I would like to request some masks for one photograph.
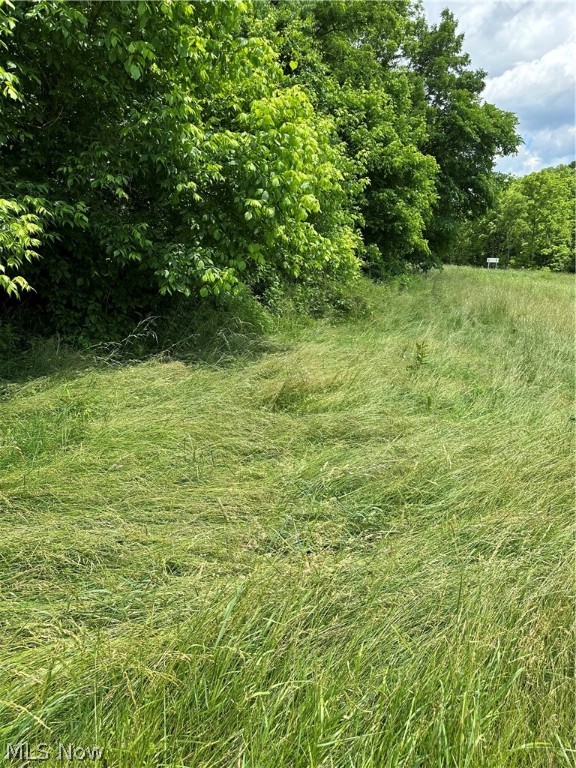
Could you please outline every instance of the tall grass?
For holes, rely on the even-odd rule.
[[[99,745],[110,768],[278,768],[554,767],[574,765],[573,618],[573,286],[568,276],[452,268],[403,289],[363,285],[362,296],[373,312],[353,320],[305,320],[286,313],[254,354],[229,356],[226,364],[153,359],[128,365],[89,365],[68,360],[56,373],[5,381],[0,430],[0,524],[2,660],[0,666],[0,755],[8,743]]]

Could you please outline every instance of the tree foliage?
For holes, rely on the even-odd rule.
[[[369,272],[376,276],[405,270],[406,263],[427,267],[435,262],[423,234],[435,199],[436,162],[420,150],[426,139],[425,121],[413,108],[413,87],[404,66],[400,65],[401,47],[408,31],[411,6],[407,0],[379,3],[361,0],[324,2],[317,0],[296,3],[284,0],[271,9],[267,6],[269,30],[287,75],[305,87],[318,110],[332,117],[350,160],[349,179],[364,245],[364,256]]]
[[[428,28],[413,0],[265,2],[198,2],[137,0],[119,3],[0,0],[0,288],[13,297],[25,294],[53,328],[92,327],[105,334],[124,318],[150,312],[161,296],[180,294],[197,301],[249,290],[260,296],[279,295],[292,283],[319,288],[327,282],[345,284],[358,270],[361,261],[375,277],[437,264],[447,230],[483,208],[491,194],[493,156],[515,148],[514,117],[480,101],[484,74],[471,71],[453,18],[446,13],[440,26]]]
[[[457,21],[452,13],[447,9],[442,12],[440,23],[430,26],[423,16],[417,16],[412,26],[412,33],[406,37],[405,51],[410,60],[416,96],[416,108],[425,118],[427,129],[423,150],[433,156],[438,163],[437,198],[426,236],[432,250],[441,257],[453,243],[460,223],[478,216],[488,209],[493,201],[496,190],[493,170],[496,157],[514,154],[521,141],[516,132],[517,120],[516,116],[482,100],[486,74],[483,70],[470,70],[471,59],[463,49],[464,36],[457,33]]]
[[[485,265],[487,257],[499,258],[502,266],[533,268],[547,267],[554,271],[573,271],[575,252],[575,212],[576,208],[575,177],[575,163],[544,169],[524,177],[503,179],[495,204],[487,213],[462,227],[459,233],[458,244],[450,254],[451,259],[457,263]]]
[[[328,119],[317,116],[304,91],[285,80],[269,42],[246,31],[247,6],[241,3],[134,2],[130,3],[56,3],[42,0],[5,7],[2,23],[4,107],[0,121],[1,212],[3,228],[0,250],[4,285],[13,293],[25,288],[27,278],[49,307],[57,323],[78,323],[107,314],[150,304],[154,294],[178,293],[203,297],[234,292],[242,284],[259,287],[328,272],[347,276],[355,271],[357,239],[346,203],[341,157]],[[44,257],[35,269],[27,264],[40,254]]]

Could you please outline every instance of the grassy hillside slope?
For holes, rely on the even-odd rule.
[[[188,364],[168,359],[125,365],[65,366],[51,375],[3,382],[0,441],[0,756],[10,741],[103,747],[107,767],[274,768],[551,767],[573,765],[572,619],[573,555],[573,288],[570,276],[448,268],[403,290],[364,286],[373,316],[341,322],[282,319],[258,355],[237,356],[223,364]]]

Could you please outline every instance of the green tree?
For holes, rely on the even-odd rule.
[[[528,265],[538,267],[547,266],[556,271],[573,268],[574,253],[575,207],[574,170],[567,166],[558,166],[528,175],[518,182],[518,187],[525,201],[522,216],[524,227],[524,236],[518,260]]]
[[[481,70],[470,70],[470,57],[463,49],[464,36],[457,33],[457,21],[451,11],[444,9],[439,24],[429,25],[422,14],[416,16],[410,33],[406,39],[405,51],[410,63],[415,85],[415,107],[425,118],[427,126],[427,137],[422,150],[434,157],[438,163],[437,198],[431,223],[426,233],[432,251],[441,257],[445,255],[458,231],[458,223],[478,216],[489,208],[494,199],[497,185],[493,172],[496,157],[514,153],[522,141],[516,132],[517,118],[513,113],[503,111],[482,100],[486,74]]]
[[[434,263],[424,233],[435,197],[434,184],[436,165],[435,160],[420,150],[426,139],[425,119],[412,109],[412,83],[400,62],[401,48],[409,21],[410,3],[406,0],[378,3],[355,0],[348,2],[332,0],[293,3],[285,1],[260,6],[268,35],[279,50],[285,73],[304,87],[319,110],[332,117],[349,159],[348,181],[364,243],[364,258],[369,272],[375,276],[404,271],[407,263],[427,268]]]
[[[575,208],[576,202],[574,166],[560,165],[533,173],[521,178],[507,178],[500,186],[495,203],[486,213],[461,226],[456,244],[450,254],[452,261],[484,266],[487,256],[499,257],[503,266],[538,268],[547,267],[555,271],[568,271],[574,269]]]
[[[105,316],[114,326],[119,315],[149,310],[159,293],[204,297],[234,292],[243,284],[257,290],[289,281],[322,279],[327,273],[344,279],[355,272],[357,241],[343,183],[344,162],[328,119],[318,117],[305,93],[285,77],[269,42],[251,32],[251,6],[241,2],[61,2],[3,4],[1,22],[3,111],[0,117],[0,273],[3,287],[15,294],[30,282],[58,327],[89,323],[106,333]]]

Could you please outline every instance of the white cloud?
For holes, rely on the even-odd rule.
[[[462,29],[465,34],[465,45],[468,46],[475,66],[487,70],[491,76],[497,76],[519,62],[530,61],[540,58],[549,51],[564,43],[568,35],[575,30],[575,16],[572,4],[564,3],[551,4],[532,2],[517,3],[505,2],[490,2],[488,3],[477,3],[464,9],[464,14],[460,20]],[[484,11],[481,19],[476,19],[478,6]]]
[[[471,54],[472,68],[485,70],[488,74],[484,98],[500,108],[515,112],[520,119],[520,128],[525,144],[517,156],[500,160],[497,167],[505,172],[524,173],[560,162],[569,162],[574,159],[575,147],[574,125],[575,119],[576,5],[565,0],[447,0],[424,0],[425,11],[430,22],[438,21],[442,8],[448,6],[459,22],[459,30],[465,34],[464,50]]]
[[[502,172],[522,175],[539,170],[544,167],[557,165],[561,163],[567,164],[574,160],[576,144],[576,128],[573,124],[553,129],[545,129],[528,135],[527,143],[520,148],[517,155],[501,159],[498,163],[497,169]]]
[[[498,77],[488,79],[484,96],[486,100],[520,114],[529,128],[536,128],[550,123],[550,121],[566,123],[570,122],[574,115],[574,82],[576,75],[576,39],[572,39],[543,54],[541,58],[530,61],[523,61],[515,64]]]
[[[576,142],[576,128],[573,124],[559,127],[555,129],[544,129],[536,132],[532,140],[532,144],[537,143],[539,148],[547,155],[559,157],[565,157],[570,155],[574,155],[574,150]]]

